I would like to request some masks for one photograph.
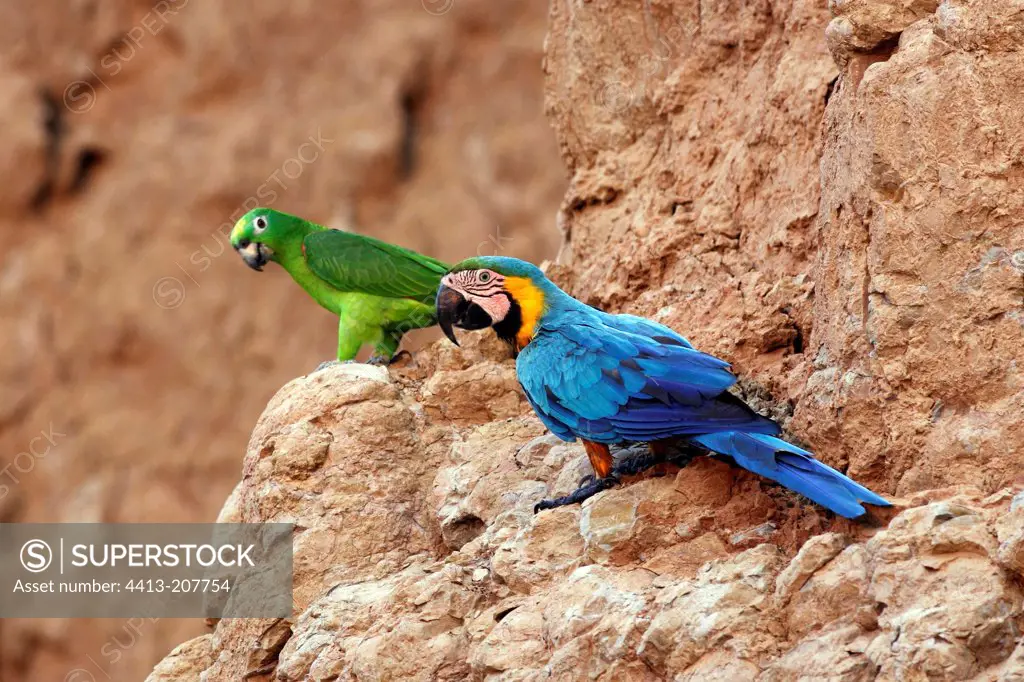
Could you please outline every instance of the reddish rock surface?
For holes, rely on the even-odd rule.
[[[1024,63],[1008,51],[1024,38],[1020,3],[945,2],[933,16],[914,22],[913,12],[885,30],[901,29],[897,42],[832,46],[847,62],[824,121],[826,151],[822,160],[822,203],[818,218],[821,237],[815,280],[814,331],[807,349],[813,356],[808,396],[798,403],[794,428],[861,477],[897,494],[965,482],[991,493],[1021,477],[1024,446],[1024,384],[1018,367],[1024,360],[1024,191],[1020,163],[1024,124],[1018,115],[1024,96],[1007,85],[1024,77]],[[850,14],[842,13],[829,25],[882,26],[887,3],[850,3]]]
[[[1024,390],[1018,365],[1024,361],[1024,186],[1020,175],[1021,123],[1015,83],[1023,77],[1021,3],[854,0],[833,3],[835,17],[815,2],[555,3],[546,59],[548,112],[573,175],[559,218],[565,236],[559,280],[591,303],[654,317],[687,334],[698,346],[724,356],[795,414],[789,430],[825,460],[883,491],[899,495],[965,482],[991,493],[1019,479],[1024,441]]]
[[[705,458],[663,477],[645,477],[595,496],[582,505],[533,514],[536,501],[572,490],[587,464],[583,447],[554,440],[522,403],[502,415],[484,415],[474,408],[453,411],[449,422],[425,405],[431,382],[460,374],[467,363],[485,369],[510,397],[520,396],[506,348],[472,343],[454,354],[446,344],[420,352],[410,366],[388,370],[360,365],[334,366],[287,384],[271,402],[250,443],[239,488],[224,508],[223,521],[295,521],[295,619],[219,621],[213,633],[184,644],[157,667],[150,682],[174,679],[359,680],[710,679],[714,680],[879,679],[1014,680],[1021,669],[1024,492],[1008,488],[988,497],[967,486],[914,496],[873,524],[842,520],[752,475]],[[449,382],[452,405],[462,405],[477,390],[474,382]]]

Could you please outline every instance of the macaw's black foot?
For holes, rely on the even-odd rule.
[[[378,354],[374,354],[367,360],[367,364],[374,366],[387,366],[390,362],[390,358]]]
[[[582,487],[591,483],[596,480],[595,474],[588,474],[583,476],[578,483],[578,487]]]
[[[699,448],[686,444],[682,444],[670,446],[660,443],[656,444],[652,443],[648,451],[628,455],[617,461],[612,470],[613,474],[617,476],[634,476],[642,473],[660,464],[670,463],[682,468],[686,466],[696,457],[706,453]]]
[[[681,468],[686,468],[696,457],[708,455],[710,451],[695,445],[687,444],[676,451],[670,452],[666,455],[664,460]]]
[[[534,506],[534,512],[538,513],[541,511],[568,505],[579,504],[600,492],[616,485],[619,481],[613,474],[604,478],[600,478],[582,486],[572,493],[568,495],[550,500],[543,500]]]
[[[637,475],[653,467],[666,461],[664,456],[647,452],[626,457],[616,463],[612,471],[613,475],[620,476],[632,476]]]

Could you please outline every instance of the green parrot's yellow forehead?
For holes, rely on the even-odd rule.
[[[249,224],[249,220],[247,216],[242,216],[235,224],[231,231],[230,238],[233,241],[240,239],[243,231],[246,225]]]
[[[253,220],[259,215],[269,213],[268,209],[262,208],[255,208],[244,214],[235,224],[231,232],[230,239],[235,240],[240,239],[248,226],[252,224]]]
[[[248,211],[237,221],[232,229],[231,234],[232,239],[240,238],[245,231],[258,217],[262,216],[269,220],[271,219],[292,218],[286,214],[282,213],[266,207],[258,207]]]

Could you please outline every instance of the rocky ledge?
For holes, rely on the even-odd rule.
[[[531,680],[535,679],[678,680],[1023,680],[1024,644],[1020,643],[1024,565],[1024,493],[1008,488],[989,495],[964,487],[928,491],[900,501],[888,519],[859,524],[838,518],[757,477],[706,457],[665,476],[640,478],[574,506],[534,515],[531,506],[542,497],[568,492],[589,469],[582,447],[557,441],[530,413],[502,347],[471,344],[465,351],[437,344],[403,367],[335,366],[290,382],[271,401],[253,433],[243,465],[243,478],[221,513],[221,521],[295,523],[295,620],[223,620],[208,634],[183,644],[159,664],[148,680]]]

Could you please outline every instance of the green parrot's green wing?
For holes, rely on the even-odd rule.
[[[325,230],[310,234],[302,241],[306,262],[312,271],[331,286],[341,291],[356,292],[391,298],[406,298],[433,304],[440,280],[450,268],[445,263],[404,248],[361,235],[335,230]]]

